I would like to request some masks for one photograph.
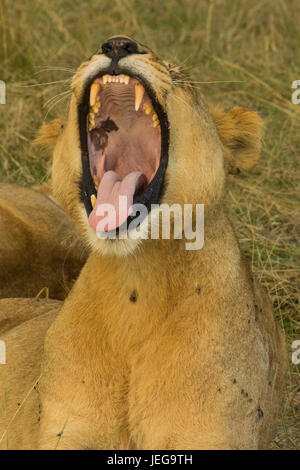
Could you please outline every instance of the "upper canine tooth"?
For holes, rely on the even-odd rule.
[[[109,75],[108,77],[108,75],[103,75],[102,80],[103,78],[103,84],[106,84],[108,80]]]
[[[90,104],[91,108],[96,102],[97,97],[100,91],[100,87],[101,89],[99,82],[93,82],[90,88]]]
[[[142,101],[144,95],[144,91],[145,91],[143,86],[139,83],[138,82],[135,86],[135,111],[138,111]]]
[[[127,86],[130,80],[130,77],[127,75],[124,76],[124,81]]]

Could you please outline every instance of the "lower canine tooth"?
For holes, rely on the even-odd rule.
[[[140,84],[139,83],[135,85],[135,111],[138,111],[140,107],[144,94],[144,87]]]
[[[96,190],[98,190],[99,185],[99,181],[97,177],[94,175],[93,178],[94,185]]]
[[[94,194],[90,196],[92,197],[90,198],[91,202],[92,208],[94,208],[96,204],[96,200],[97,200],[95,195]]]
[[[93,82],[90,88],[90,105],[91,107],[95,105],[97,97],[100,91],[100,86],[99,82]]]

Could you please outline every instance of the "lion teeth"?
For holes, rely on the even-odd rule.
[[[97,98],[98,95],[100,91],[100,87],[101,89],[99,82],[93,82],[90,88],[90,105],[91,107],[95,105]]]
[[[143,109],[146,115],[149,115],[152,111],[152,109],[150,105],[146,103],[143,104]]]
[[[126,75],[112,76],[107,74],[102,76],[103,85],[107,84],[108,83],[123,83],[127,85],[129,84],[130,78],[130,77]]]
[[[154,121],[158,120],[158,117],[156,113],[154,111],[152,115],[152,120]]]
[[[97,176],[94,175],[93,178],[94,185],[96,190],[98,190],[99,184],[100,183],[97,177]]]
[[[101,105],[100,101],[97,100],[95,104],[93,105],[91,109],[92,109],[93,114],[97,114]]]
[[[145,91],[143,86],[139,83],[135,85],[135,111],[138,111],[140,107],[144,94]]]
[[[93,194],[92,194],[90,199],[91,201],[92,208],[94,208],[96,204],[96,202],[97,200],[95,195]]]
[[[88,116],[89,125],[88,127],[90,132],[94,127],[95,125],[95,114],[92,112],[90,112]]]
[[[96,203],[97,200],[95,195],[93,194],[92,194],[90,199],[92,207],[93,208],[95,207]]]

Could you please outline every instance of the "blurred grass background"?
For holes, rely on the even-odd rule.
[[[299,294],[300,278],[300,226],[299,203],[300,107],[291,103],[291,83],[300,77],[299,49],[300,39],[300,5],[298,0],[161,0],[47,0],[0,0],[0,78],[7,84],[7,104],[0,107],[0,180],[27,185],[44,182],[49,176],[50,162],[31,144],[40,124],[67,111],[70,79],[77,66],[94,52],[107,37],[116,34],[127,34],[148,45],[166,59],[182,66],[195,81],[206,82],[197,84],[210,101],[225,106],[240,105],[258,110],[264,119],[266,127],[262,157],[253,172],[228,178],[227,204],[243,249],[252,267],[271,296],[277,318],[286,335],[290,358],[292,341],[300,338]],[[288,381],[288,398],[273,449],[300,448],[300,368],[290,362]]]

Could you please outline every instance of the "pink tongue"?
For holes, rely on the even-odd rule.
[[[122,180],[116,172],[112,171],[107,171],[102,178],[98,190],[96,204],[89,217],[89,222],[92,228],[100,232],[105,232],[109,230],[113,230],[122,225],[127,219],[130,214],[130,209],[133,203],[134,195],[145,181],[145,177],[141,172],[137,171],[130,173]]]

